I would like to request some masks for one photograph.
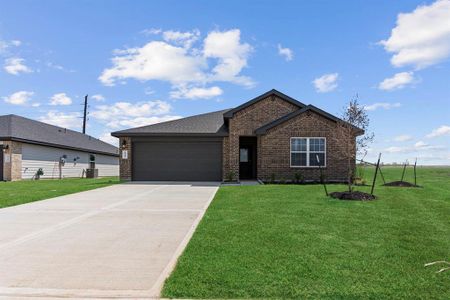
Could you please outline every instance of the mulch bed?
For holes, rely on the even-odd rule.
[[[393,181],[395,182],[391,182],[384,184],[384,186],[388,186],[401,187],[421,187],[415,184],[403,181]]]
[[[374,200],[377,198],[375,196],[370,194],[358,191],[348,192],[334,192],[330,193],[331,197],[343,200],[347,200],[364,201],[369,201]]]

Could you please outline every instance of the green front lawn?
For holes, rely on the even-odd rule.
[[[0,182],[0,208],[21,204],[54,197],[79,192],[99,188],[118,183],[121,181],[116,177],[106,177],[108,178],[90,179],[79,178],[56,180],[48,180],[46,179],[37,181],[27,180],[12,182]]]
[[[424,267],[424,263],[445,259],[450,261],[450,168],[419,168],[418,183],[425,188],[375,187],[378,200],[371,202],[360,202],[336,200],[325,197],[321,185],[269,185],[261,186],[221,187],[170,277],[166,282],[162,293],[163,297],[186,298],[280,298],[377,299],[381,298],[400,299],[450,299],[450,272],[435,274],[439,267]],[[387,181],[400,180],[401,168],[383,168]],[[346,187],[339,185],[329,185],[329,191],[342,191]],[[411,180],[411,168],[407,179]]]

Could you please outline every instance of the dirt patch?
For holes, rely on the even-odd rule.
[[[393,181],[395,182],[391,182],[384,184],[384,186],[388,186],[401,187],[421,187],[415,184],[403,181]]]
[[[330,193],[330,196],[337,199],[346,200],[365,201],[369,201],[374,200],[377,198],[375,196],[370,194],[358,191],[354,191],[352,192],[334,192]]]

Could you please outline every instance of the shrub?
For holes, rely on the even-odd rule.
[[[37,180],[41,179],[40,178],[40,176],[44,175],[43,169],[41,168],[40,168],[36,171],[35,178]]]
[[[234,181],[235,175],[233,171],[229,171],[226,175],[226,181],[230,181],[228,182]]]
[[[270,182],[273,183],[275,182],[276,176],[273,172],[270,176]]]
[[[299,172],[295,172],[297,173],[294,173],[294,182],[296,183],[303,182],[304,178],[303,174]]]

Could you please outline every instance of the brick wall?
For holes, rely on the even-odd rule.
[[[239,169],[239,136],[250,136],[254,135],[254,130],[270,122],[298,109],[298,107],[282,99],[275,96],[270,96],[236,113],[229,121],[229,137],[224,139],[223,159],[224,165],[223,175],[225,179],[230,172],[234,174],[236,179],[238,179]]]
[[[119,140],[119,151],[120,159],[119,157],[120,171],[120,179],[126,181],[130,181],[132,178],[132,147],[131,138],[127,137],[121,137]],[[124,150],[128,151],[128,158],[126,159],[121,158],[123,157],[122,153]],[[126,143],[124,146],[124,142]]]
[[[348,163],[343,154],[342,144],[335,139],[337,127],[335,122],[327,119],[320,115],[313,112],[306,112],[270,130],[264,135],[257,137],[257,175],[259,179],[269,180],[274,173],[276,179],[293,180],[295,173],[301,173],[305,180],[320,181],[320,169],[311,167],[295,168],[290,167],[290,137],[327,137],[326,154],[327,166],[322,170],[328,181],[347,181]],[[229,121],[229,137],[224,138],[223,154],[224,180],[231,171],[235,175],[235,179],[238,179],[239,169],[239,136],[254,136],[254,130],[270,122],[298,109],[298,107],[275,96],[268,97],[236,113]]]
[[[290,167],[290,137],[326,137],[326,167],[322,169],[327,180],[334,181],[346,181],[348,172],[348,162],[344,155],[346,149],[345,145],[336,139],[336,132],[338,129],[337,123],[329,120],[313,112],[306,112],[278,126],[271,129],[264,135],[259,137],[258,160],[258,177],[264,180],[269,180],[274,173],[276,179],[293,180],[295,173],[302,174],[305,180],[320,180],[320,172],[319,168],[303,167]],[[351,167],[354,168],[354,163]]]
[[[5,141],[3,145],[8,145],[8,149],[4,150],[4,168],[3,172],[4,180],[11,181],[22,180],[21,170],[22,172],[22,143],[13,141]],[[8,162],[6,162],[6,157],[9,157]]]

